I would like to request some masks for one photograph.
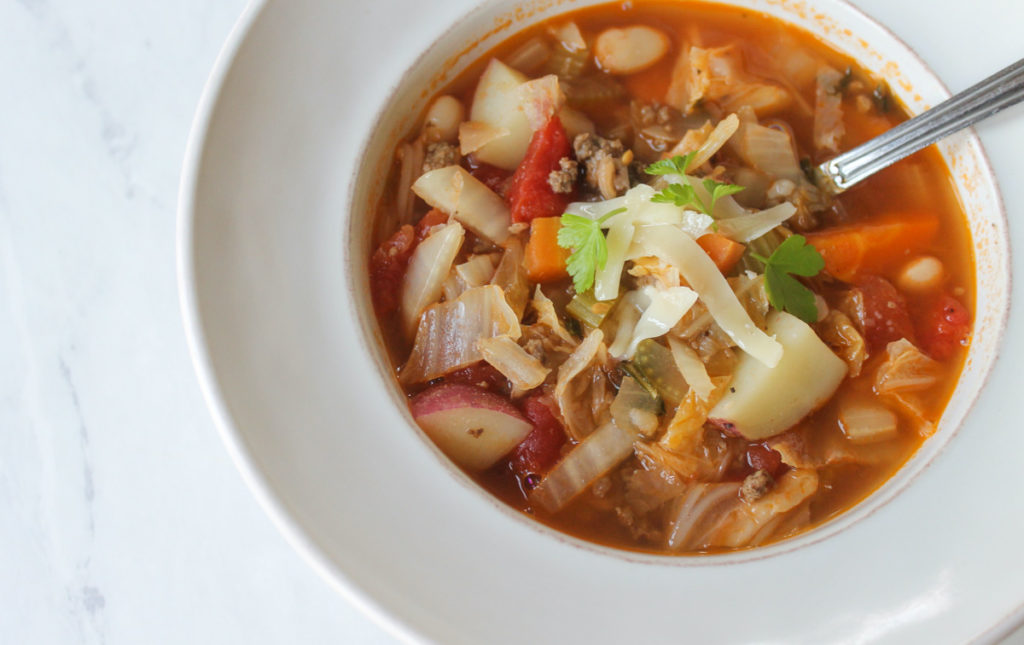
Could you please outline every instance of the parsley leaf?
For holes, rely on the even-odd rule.
[[[818,313],[813,292],[792,276],[796,275],[810,277],[818,274],[824,267],[824,260],[814,247],[806,243],[806,239],[800,235],[792,235],[782,242],[768,258],[755,253],[753,257],[765,264],[766,291],[772,306],[778,310],[788,312],[808,323],[816,322]]]
[[[581,216],[567,213],[561,216],[561,227],[558,232],[557,241],[559,246],[572,251],[566,262],[568,272],[573,279],[576,292],[582,294],[593,286],[596,273],[604,268],[607,261],[607,243],[600,225],[609,218],[626,210],[625,208],[618,208],[596,220]]]
[[[703,210],[703,204],[697,196],[695,191],[691,185],[687,183],[685,184],[671,184],[661,191],[655,194],[651,197],[651,201],[657,203],[670,203],[680,207],[695,206]]]
[[[719,198],[737,193],[746,189],[742,186],[718,182],[710,179],[705,179],[702,183],[711,196],[711,202],[707,214],[713,209],[715,204]]]
[[[680,207],[689,207],[711,216],[715,204],[719,198],[742,191],[744,187],[715,181],[711,179],[704,179],[702,183],[705,189],[711,196],[710,204],[706,204],[697,194],[692,185],[688,183],[680,184],[671,184],[661,191],[652,196],[651,201],[657,203],[670,203]]]
[[[652,175],[658,175],[675,174],[684,175],[688,167],[697,154],[697,151],[693,151],[684,156],[677,155],[668,159],[664,159],[651,164],[645,169],[645,172]]]

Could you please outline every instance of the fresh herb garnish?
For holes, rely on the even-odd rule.
[[[660,175],[675,174],[684,175],[693,159],[696,157],[697,151],[693,151],[684,156],[677,155],[668,159],[664,159],[651,164],[645,169],[645,173],[653,175]]]
[[[733,194],[742,191],[744,187],[720,182],[710,179],[704,179],[701,184],[710,195],[710,203],[705,203],[697,194],[692,185],[688,183],[680,184],[671,184],[651,198],[651,202],[662,203],[670,203],[680,207],[694,208],[710,216],[717,200],[724,196]]]
[[[788,312],[808,323],[816,322],[818,316],[814,293],[792,276],[795,275],[809,277],[817,275],[824,267],[824,260],[816,248],[806,243],[806,239],[800,235],[792,235],[783,241],[768,258],[752,253],[753,257],[765,264],[766,291],[771,305],[778,310]]]
[[[573,279],[576,292],[582,294],[593,286],[596,273],[604,268],[607,261],[607,242],[600,225],[611,217],[627,210],[624,208],[618,208],[607,213],[597,220],[568,213],[562,215],[560,228],[557,237],[558,246],[572,251],[566,263],[568,273]]]

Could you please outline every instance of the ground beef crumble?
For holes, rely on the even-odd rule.
[[[584,179],[588,186],[599,191],[604,199],[609,199],[622,194],[630,188],[630,177],[628,165],[633,157],[625,149],[621,141],[616,139],[606,139],[590,133],[581,133],[574,139],[574,149],[577,161],[584,165]]]
[[[548,184],[555,193],[564,194],[568,194],[572,192],[578,178],[578,162],[567,157],[564,157],[559,160],[559,169],[551,171],[548,177]]]

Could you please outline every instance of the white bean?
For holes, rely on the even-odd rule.
[[[432,133],[437,140],[453,142],[457,139],[459,126],[465,118],[465,108],[459,100],[449,95],[442,95],[436,99],[428,109],[424,124],[424,131],[429,137]]]
[[[911,260],[904,265],[897,278],[897,284],[904,292],[921,293],[933,290],[941,285],[944,275],[944,266],[940,260],[932,256],[921,256]]]
[[[613,74],[631,74],[650,67],[665,55],[669,47],[669,39],[663,32],[647,26],[636,25],[622,28],[609,28],[599,34],[594,45],[595,57],[601,68]]]

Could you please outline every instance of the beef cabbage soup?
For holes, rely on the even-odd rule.
[[[603,6],[565,14],[515,35],[472,65],[430,102],[417,127],[400,145],[375,220],[369,289],[398,383],[419,426],[450,459],[506,504],[565,533],[613,547],[667,554],[714,553],[763,545],[803,532],[850,508],[890,478],[933,432],[960,374],[971,332],[974,275],[969,234],[945,165],[934,148],[920,152],[836,198],[816,188],[808,169],[908,118],[881,79],[802,31],[766,16],[718,5],[638,2]]]

